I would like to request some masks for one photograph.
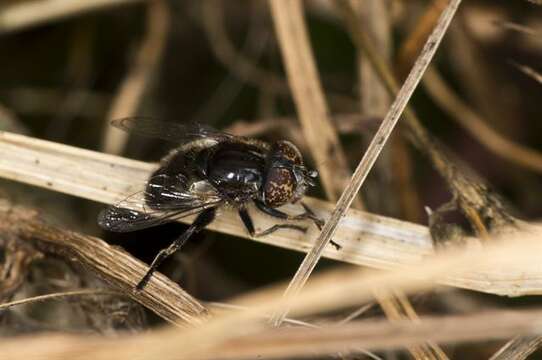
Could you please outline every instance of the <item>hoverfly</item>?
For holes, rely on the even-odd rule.
[[[307,228],[291,223],[277,224],[261,232],[257,232],[246,206],[253,201],[257,209],[273,217],[288,221],[311,220],[320,229],[323,223],[306,204],[300,202],[305,211],[298,215],[290,215],[278,209],[282,205],[301,200],[309,186],[313,186],[318,173],[305,167],[301,153],[292,142],[281,140],[270,144],[256,139],[235,136],[201,125],[184,126],[178,123],[162,122],[149,118],[135,117],[111,121],[112,125],[123,130],[174,142],[179,145],[161,160],[158,169],[153,172],[147,182],[144,190],[102,211],[98,218],[98,224],[104,229],[115,232],[127,232],[146,228],[174,221],[190,215],[198,214],[188,229],[155,257],[146,274],[136,286],[138,290],[143,289],[159,265],[169,256],[180,249],[191,236],[202,230],[215,219],[217,208],[227,206],[236,209],[243,224],[251,236],[265,236],[284,227],[305,232]]]

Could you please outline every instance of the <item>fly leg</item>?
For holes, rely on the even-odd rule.
[[[324,224],[323,220],[317,217],[317,216],[305,203],[301,202],[301,204],[305,210],[305,212],[301,214],[297,215],[290,215],[284,212],[274,208],[271,208],[261,201],[255,200],[255,204],[258,209],[263,212],[271,216],[285,220],[289,220],[296,221],[310,219],[321,231]],[[339,250],[343,247],[334,241],[332,239],[329,243],[333,246],[338,250]]]
[[[202,211],[196,218],[189,228],[168,247],[160,251],[151,264],[147,272],[136,286],[136,290],[142,290],[146,285],[160,264],[168,257],[180,249],[191,236],[202,230],[214,220],[216,213],[216,208],[210,208]]]
[[[252,219],[246,208],[241,207],[238,211],[240,217],[245,227],[251,236],[256,237],[265,236],[270,234],[280,229],[290,229],[303,232],[304,233],[307,229],[301,226],[290,224],[276,224],[265,230],[261,232],[256,233]]]

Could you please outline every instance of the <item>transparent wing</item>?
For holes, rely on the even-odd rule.
[[[127,117],[129,118],[116,119],[111,121],[111,125],[128,132],[143,136],[157,138],[177,143],[183,143],[192,140],[202,138],[207,139],[211,138],[220,141],[234,137],[232,135],[216,130],[208,126],[195,123],[188,124],[160,121],[150,117]]]
[[[153,182],[145,190],[134,193],[118,203],[107,208],[98,215],[98,224],[104,229],[115,232],[128,232],[147,228],[174,221],[187,216],[198,213],[205,209],[221,205],[223,201],[214,190],[207,188],[203,191],[190,191],[180,182],[178,177],[174,178],[163,173],[152,178]]]

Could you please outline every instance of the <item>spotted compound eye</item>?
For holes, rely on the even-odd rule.
[[[302,165],[303,161],[302,160],[302,156],[300,152],[296,146],[292,142],[281,140],[283,141],[277,141],[273,146],[271,150],[273,157],[280,158],[288,160],[297,165]]]
[[[293,170],[293,165],[302,165],[302,159],[301,154],[297,148],[291,143],[287,141],[278,141],[273,146],[266,167],[266,177],[263,189],[264,202],[271,207],[278,207],[292,201],[296,194],[297,185],[297,180],[294,175]]]

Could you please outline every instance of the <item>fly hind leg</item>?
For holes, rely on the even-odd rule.
[[[210,208],[202,211],[196,218],[189,228],[168,247],[160,251],[151,264],[147,272],[136,286],[136,290],[142,290],[146,285],[160,264],[168,257],[180,249],[191,236],[202,230],[214,220],[216,213],[215,208]]]

